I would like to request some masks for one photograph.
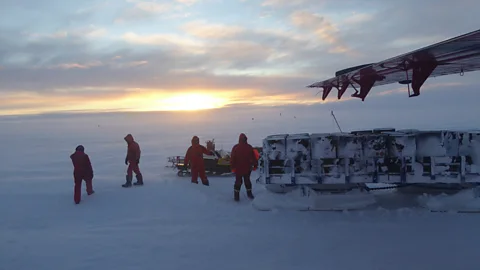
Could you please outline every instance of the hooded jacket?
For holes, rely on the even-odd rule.
[[[232,148],[231,155],[231,168],[235,173],[239,175],[243,175],[251,172],[252,168],[257,168],[257,160],[254,151],[253,147],[247,142],[248,138],[243,132],[239,136],[239,142]]]
[[[124,139],[127,143],[127,150],[126,161],[128,161],[130,163],[138,163],[140,159],[141,155],[141,152],[139,144],[136,142],[131,134],[128,134]]]
[[[193,136],[191,142],[192,145],[189,147],[186,153],[184,161],[184,164],[187,165],[190,163],[192,168],[203,168],[204,166],[203,154],[210,155],[212,155],[211,151],[207,150],[207,148],[202,145],[200,145],[198,136]]]
[[[83,178],[93,178],[93,169],[88,155],[84,153],[83,147],[77,147],[76,151],[72,154],[70,156],[74,169],[73,174],[78,177]]]

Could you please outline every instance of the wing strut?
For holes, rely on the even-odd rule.
[[[382,75],[379,75],[372,67],[369,67],[359,70],[360,78],[358,81],[355,77],[351,77],[353,81],[360,85],[360,91],[353,94],[350,96],[360,98],[363,102],[373,86],[377,81],[382,81],[386,77]]]
[[[412,64],[412,86],[413,94],[409,95],[409,97],[414,97],[420,95],[420,89],[424,83],[436,68],[438,64],[434,57],[430,54],[424,52],[418,54],[414,56],[414,60]]]

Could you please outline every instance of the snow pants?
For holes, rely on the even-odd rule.
[[[82,181],[85,181],[86,185],[86,191],[88,195],[92,194],[93,192],[93,186],[92,181],[93,183],[93,177],[87,177],[76,175],[74,175],[74,201],[76,204],[80,203],[81,199],[81,193]]]
[[[135,172],[136,175],[141,175],[141,173],[139,168],[139,164],[135,162],[129,162],[129,164],[127,170],[127,176],[131,177],[133,176],[132,172]]]
[[[203,183],[207,183],[208,181],[205,170],[204,166],[192,166],[191,171],[191,179],[192,183],[198,183],[198,178],[199,176],[202,182]]]
[[[252,188],[252,184],[250,179],[251,171],[250,171],[244,174],[236,174],[235,178],[236,177],[234,186],[234,190],[236,191],[240,191],[242,183],[243,182],[247,191],[251,190]]]

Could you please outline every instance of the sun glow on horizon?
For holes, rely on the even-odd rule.
[[[307,95],[301,94],[286,94],[278,93],[273,95],[265,91],[250,89],[238,89],[226,91],[197,89],[193,90],[183,90],[129,89],[128,93],[113,95],[109,93],[88,97],[88,92],[81,102],[77,101],[82,97],[82,93],[75,95],[65,95],[61,93],[57,95],[48,95],[17,93],[8,93],[2,96],[4,103],[0,108],[0,116],[72,112],[72,113],[93,112],[144,112],[153,111],[192,112],[205,110],[225,108],[231,105],[250,106],[278,106],[292,104],[312,104],[320,102]],[[330,103],[330,99],[319,103]]]
[[[166,97],[156,98],[152,100],[147,102],[149,104],[144,107],[140,110],[165,111],[194,111],[210,109],[214,109],[223,107],[228,103],[228,99],[223,97],[211,94],[199,93],[183,93]]]

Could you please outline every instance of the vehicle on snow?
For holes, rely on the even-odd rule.
[[[230,158],[231,152],[221,149],[216,151],[214,138],[206,142],[206,148],[211,151],[212,151],[213,155],[203,155],[205,170],[206,174],[210,176],[215,175],[230,175],[232,174],[230,166]],[[184,164],[185,156],[171,156],[167,158],[168,165],[166,166],[177,170],[177,176],[187,176],[191,175],[190,167]],[[257,160],[260,156],[262,151],[262,147],[253,147],[257,152]]]

